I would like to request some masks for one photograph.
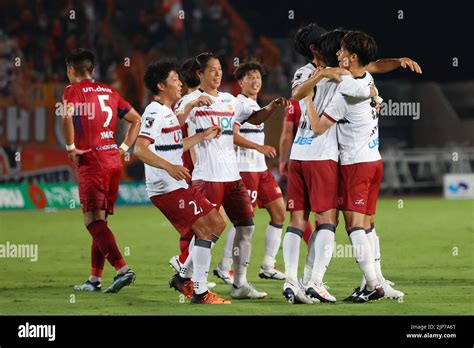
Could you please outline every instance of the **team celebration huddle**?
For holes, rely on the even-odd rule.
[[[85,282],[74,287],[78,291],[102,291],[102,274],[106,260],[116,269],[116,276],[103,293],[116,293],[135,282],[136,274],[127,264],[108,225],[108,217],[113,214],[122,170],[122,156],[134,145],[133,153],[144,163],[146,190],[151,202],[178,232],[181,254],[172,257],[169,262],[177,271],[168,283],[193,304],[230,304],[232,299],[264,299],[267,295],[264,288],[256,288],[248,280],[247,270],[251,259],[255,208],[265,208],[270,216],[266,229],[264,258],[260,262],[259,278],[282,282],[282,298],[291,304],[337,303],[323,280],[334,252],[336,227],[343,220],[362,279],[344,301],[362,303],[383,298],[400,299],[405,293],[394,288],[395,284],[384,278],[381,266],[381,242],[375,228],[376,206],[384,167],[379,150],[378,114],[383,100],[379,94],[372,74],[389,72],[401,67],[421,74],[420,65],[408,58],[376,59],[377,44],[369,34],[360,31],[328,30],[312,23],[299,29],[294,39],[294,49],[309,62],[297,70],[291,83],[291,97],[280,96],[263,107],[256,102],[263,85],[264,67],[251,57],[235,67],[234,76],[241,90],[237,96],[219,90],[223,74],[219,57],[209,52],[201,53],[179,65],[174,60],[162,59],[148,65],[143,78],[144,84],[153,97],[141,115],[110,86],[93,80],[94,70],[94,55],[86,49],[76,49],[66,58],[67,72],[71,84],[64,91],[65,112],[62,125],[69,158],[77,164],[79,193],[86,227],[92,237],[90,276]],[[277,158],[276,148],[265,144],[264,122],[282,122],[277,116],[284,110],[286,115],[279,148],[280,175],[288,177],[286,207],[281,189],[266,164],[266,158]],[[119,117],[130,123],[122,145],[117,145],[113,139]],[[214,292],[215,283],[209,281],[210,272],[227,284],[230,291]],[[298,274],[302,238],[307,242],[304,274]],[[222,259],[211,269],[211,258],[214,248],[224,248]],[[276,266],[276,258],[281,246],[285,268]],[[93,105],[94,115],[87,114],[85,104]],[[283,234],[286,210],[289,214],[288,226]],[[315,217],[315,227],[309,223],[311,212]],[[159,255],[166,260],[172,255]]]

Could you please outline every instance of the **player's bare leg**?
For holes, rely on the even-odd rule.
[[[265,254],[259,274],[259,278],[270,279],[275,279],[280,280],[285,279],[285,275],[275,268],[275,259],[281,243],[281,239],[282,229],[285,217],[285,207],[283,198],[278,198],[266,204],[265,206],[270,216],[270,222],[267,228],[265,239]]]
[[[290,221],[285,234],[283,242],[283,253],[285,265],[285,270],[286,280],[283,289],[283,294],[289,303],[304,303],[309,304],[314,303],[306,296],[304,286],[298,281],[297,276],[298,265],[300,248],[300,244],[310,212],[302,210],[300,211],[292,211],[290,214]]]

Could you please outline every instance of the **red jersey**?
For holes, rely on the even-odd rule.
[[[289,122],[293,122],[294,126],[293,131],[293,136],[296,136],[301,116],[301,110],[300,105],[298,100],[292,98],[290,99],[291,105],[285,109],[285,121]]]
[[[74,113],[73,117],[74,131],[74,143],[77,149],[86,150],[91,148],[91,151],[79,157],[79,165],[99,165],[103,168],[114,168],[122,166],[120,154],[114,139],[115,131],[118,119],[123,117],[131,109],[131,105],[122,98],[112,87],[100,82],[96,82],[86,79],[68,86],[64,89],[63,100],[65,106],[70,103],[74,103]]]
[[[191,151],[189,150],[185,152],[184,151],[182,156],[183,162],[183,166],[187,168],[189,170],[189,174],[192,175],[193,170],[194,166],[191,155]],[[188,131],[188,123],[185,123],[181,128],[183,136],[183,139],[189,136]]]

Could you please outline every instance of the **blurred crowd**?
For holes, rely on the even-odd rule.
[[[77,47],[85,47],[93,50],[97,57],[95,77],[119,89],[139,109],[143,103],[145,92],[141,80],[146,64],[163,56],[172,57],[183,60],[200,52],[211,51],[220,56],[224,72],[224,81],[231,81],[237,57],[243,58],[252,56],[264,60],[271,55],[263,50],[261,40],[255,38],[226,0],[106,0],[102,1],[82,0],[53,1],[49,0],[0,0],[0,85],[0,97],[13,92],[15,78],[28,83],[58,82],[67,83],[64,60],[68,52]],[[279,90],[279,86],[288,85],[289,71],[285,73],[279,63],[271,65],[272,72],[267,90]]]

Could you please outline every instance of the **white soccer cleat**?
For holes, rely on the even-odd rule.
[[[169,265],[173,268],[178,272],[179,272],[182,266],[181,262],[179,261],[179,257],[178,255],[174,255],[169,261]]]
[[[273,267],[269,269],[260,268],[259,277],[262,279],[267,279],[284,280],[286,277],[284,273],[278,270],[274,267]]]
[[[313,304],[312,300],[305,294],[305,290],[301,283],[291,282],[288,281],[284,283],[283,290],[283,295],[290,304]],[[319,302],[319,300],[315,300],[314,302]]]
[[[312,301],[319,300],[315,302],[330,303],[336,303],[336,298],[330,294],[327,290],[325,285],[323,283],[320,287],[313,282],[309,282],[305,287],[305,293]]]
[[[385,279],[385,283],[386,283],[391,286],[393,286],[391,287],[395,286],[395,283],[387,279]]]
[[[231,270],[223,270],[220,266],[220,264],[218,264],[214,270],[214,272],[213,272],[215,276],[221,279],[227,284],[232,285],[234,281],[233,271]]]
[[[217,284],[214,282],[208,282],[208,289],[210,290],[216,287]]]
[[[248,282],[242,286],[238,288],[234,285],[232,285],[231,290],[231,296],[232,298],[241,299],[261,299],[269,295],[265,292],[261,292],[256,290],[251,283]]]
[[[386,281],[386,282],[382,284],[382,285],[385,295],[386,298],[397,299],[404,297],[405,294],[402,292],[393,288],[390,284],[390,283]]]

